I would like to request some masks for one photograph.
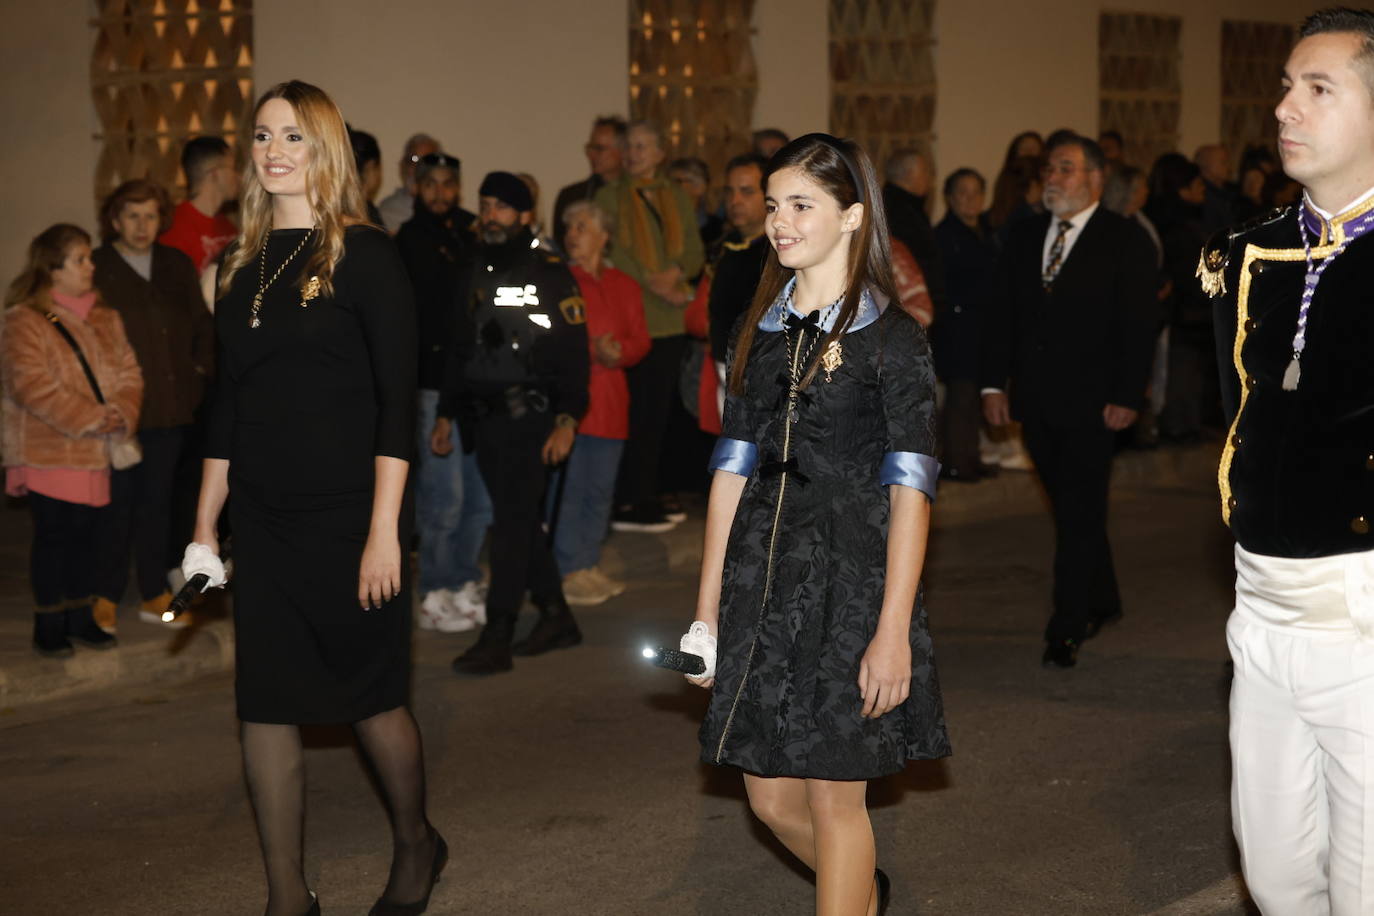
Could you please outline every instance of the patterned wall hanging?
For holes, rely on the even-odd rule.
[[[706,161],[715,183],[728,159],[749,149],[752,120],[758,82],[752,43],[753,0],[630,0],[630,117],[653,121],[666,132],[669,159],[694,155]]]
[[[1115,129],[1123,135],[1126,162],[1148,170],[1159,154],[1177,150],[1181,104],[1180,51],[1178,46],[1183,21],[1178,17],[1103,12],[1100,17],[1099,38],[1100,130]]]
[[[869,153],[880,171],[889,152],[904,147],[930,148],[936,103],[936,79],[934,67],[932,25],[936,0],[830,0],[829,15],[831,98],[830,130],[833,134],[854,139]]]
[[[1242,21],[1223,21],[1221,43],[1221,76],[1222,84],[1220,137],[1236,161],[1247,146],[1261,145],[1273,152],[1277,137],[1277,121],[1274,111],[1279,98],[1282,72],[1294,40],[1294,28],[1288,24]]]
[[[237,146],[241,121],[252,106],[252,0],[97,0],[91,66],[92,92],[101,127],[97,138],[102,144],[95,176],[95,194],[100,198],[124,180],[148,177],[171,189],[184,188],[178,161],[182,144],[191,136],[216,135]]]

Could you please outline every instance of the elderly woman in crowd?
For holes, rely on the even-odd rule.
[[[30,575],[36,607],[33,644],[38,653],[55,658],[72,655],[72,642],[104,650],[116,642],[94,622],[92,610],[100,517],[110,502],[110,469],[112,457],[120,464],[133,460],[128,441],[138,423],[144,381],[118,312],[102,304],[94,288],[90,236],[78,227],[59,223],[42,232],[30,245],[27,265],[8,290],[0,346],[0,369],[5,393],[0,407],[7,494],[27,497],[34,523]]]
[[[588,337],[591,351],[588,411],[581,421],[571,454],[550,492],[562,499],[550,513],[554,520],[554,553],[563,581],[563,593],[570,604],[595,605],[623,592],[626,585],[608,578],[599,568],[600,546],[607,532],[624,442],[629,433],[630,394],[624,369],[638,363],[650,350],[640,287],[629,275],[606,264],[603,258],[614,228],[610,216],[597,205],[585,201],[571,204],[564,213],[565,239],[571,269],[585,301]]]
[[[143,457],[137,465],[111,474],[111,502],[101,534],[94,614],[97,623],[108,632],[114,632],[115,613],[127,583],[131,548],[134,556],[142,619],[158,624],[171,599],[165,576],[181,546],[172,544],[173,489],[181,455],[190,442],[193,423],[214,364],[213,322],[202,298],[195,266],[183,252],[155,242],[168,217],[169,205],[163,189],[148,180],[138,179],[122,183],[106,200],[100,213],[105,243],[94,252],[95,282],[106,304],[118,311],[146,383],[137,434]],[[185,626],[188,621],[184,614],[172,626]]]
[[[687,348],[683,313],[694,295],[690,280],[701,271],[705,257],[691,201],[672,181],[658,174],[666,154],[660,129],[648,121],[634,121],[627,129],[626,175],[598,190],[595,202],[614,219],[615,265],[642,286],[645,320],[651,340],[650,352],[626,375],[631,395],[629,431],[621,477],[618,483],[613,526],[619,530],[641,531],[658,529],[666,518],[682,521],[681,506],[672,498],[660,499],[658,471],[665,438],[674,413],[686,418],[686,409],[676,405],[680,365]]]

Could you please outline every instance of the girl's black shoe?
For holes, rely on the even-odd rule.
[[[878,916],[884,916],[887,912],[890,900],[891,888],[891,883],[889,877],[880,869],[875,869],[875,878],[878,890],[878,903],[877,912]]]
[[[447,862],[448,849],[443,837],[434,830],[435,848],[432,862],[430,883],[423,897],[416,902],[405,904],[398,904],[387,901],[385,897],[378,899],[369,912],[369,916],[418,916],[426,911],[434,885],[440,878],[441,873]]]

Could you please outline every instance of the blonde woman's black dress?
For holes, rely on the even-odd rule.
[[[207,457],[229,459],[229,514],[233,538],[233,600],[236,631],[236,695],[240,720],[264,723],[350,723],[405,704],[408,691],[411,607],[409,573],[402,549],[403,591],[378,610],[362,610],[357,597],[360,562],[371,522],[375,456],[412,458],[416,404],[415,317],[409,281],[391,239],[380,230],[359,226],[346,229],[345,252],[333,275],[334,295],[306,297],[300,281],[313,239],[264,295],[259,327],[250,327],[251,304],[260,280],[256,260],[238,272],[230,290],[216,305],[215,320],[220,351],[219,376],[207,437]],[[267,277],[298,247],[305,229],[272,231],[265,248]],[[407,498],[400,525],[400,545],[409,545],[411,508]]]
[[[833,307],[804,320],[789,309],[790,286],[761,320],[747,364],[744,394],[727,396],[721,438],[710,465],[748,477],[728,540],[721,595],[717,674],[701,736],[704,761],[735,766],[757,775],[861,781],[897,772],[909,760],[942,757],[950,752],[925,611],[918,593],[911,624],[912,673],[910,699],[879,719],[863,719],[858,679],[860,662],[876,630],[884,593],[890,484],[907,484],[933,497],[939,467],[934,457],[935,381],[925,330],[898,307],[886,308],[867,294],[853,324],[810,385],[792,402],[788,387],[835,319]]]

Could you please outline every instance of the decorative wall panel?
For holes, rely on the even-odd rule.
[[[666,132],[669,158],[695,156],[706,161],[716,179],[729,158],[749,149],[753,114],[758,82],[752,43],[753,0],[630,0],[630,117],[652,120]]]
[[[1176,150],[1178,144],[1181,103],[1180,55],[1179,44],[1182,22],[1179,17],[1103,12],[1100,17],[1099,40],[1100,130],[1116,129],[1124,136],[1125,160],[1147,170],[1159,154]]]
[[[829,18],[831,93],[830,129],[833,134],[854,139],[864,147],[880,170],[888,152],[903,147],[928,148],[932,139],[936,97],[932,31],[935,0],[830,0]]]
[[[1272,151],[1277,138],[1277,122],[1274,111],[1279,98],[1282,72],[1294,40],[1294,29],[1288,24],[1242,21],[1223,21],[1221,44],[1221,82],[1220,139],[1236,158],[1249,145],[1264,145]]]
[[[130,178],[148,177],[170,189],[180,187],[179,155],[184,140],[195,135],[219,135],[236,146],[242,120],[252,106],[252,0],[95,0],[95,38],[91,61],[91,88],[101,127],[97,138],[103,144],[96,168],[95,191],[98,197]]]

